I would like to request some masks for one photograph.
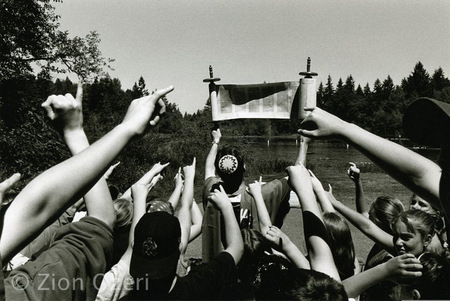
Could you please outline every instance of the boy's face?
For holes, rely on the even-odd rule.
[[[423,251],[424,247],[424,243],[422,235],[416,230],[413,232],[409,231],[405,223],[401,221],[397,221],[393,226],[393,233],[394,237],[393,238],[394,245],[398,255],[403,255],[401,254],[409,253],[415,255],[416,257],[420,255]]]

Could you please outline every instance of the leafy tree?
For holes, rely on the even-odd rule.
[[[104,67],[108,67],[113,60],[102,57],[98,47],[100,40],[99,35],[95,31],[91,32],[84,38],[77,37],[70,39],[68,31],[59,31],[58,15],[56,15],[54,9],[49,0],[32,0],[26,1],[4,0],[0,2],[0,31],[2,38],[0,42],[0,78],[5,79],[22,75],[33,72],[32,63],[47,71],[66,73],[67,70],[73,72],[86,81],[91,80],[93,76],[101,74]]]

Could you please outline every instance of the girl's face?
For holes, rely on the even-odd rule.
[[[393,241],[397,254],[400,255],[407,253],[415,255],[416,257],[423,253],[424,249],[424,245],[427,244],[421,234],[415,229],[413,233],[408,229],[406,224],[401,221],[397,221],[393,226]],[[416,222],[412,221],[410,222],[414,224]]]
[[[410,209],[416,209],[421,210],[430,214],[437,214],[436,210],[432,207],[430,203],[424,200],[420,197],[416,195],[413,195],[412,199],[411,197]]]

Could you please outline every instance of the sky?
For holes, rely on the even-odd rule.
[[[214,77],[222,78],[219,84],[254,84],[266,82],[295,81],[301,79],[299,72],[306,71],[306,59],[311,56],[311,71],[317,72],[317,86],[321,82],[325,84],[329,74],[335,87],[340,77],[344,81],[351,74],[356,85],[364,86],[368,83],[371,88],[376,79],[385,80],[389,74],[397,86],[412,72],[416,63],[420,61],[431,75],[437,68],[442,67],[446,76],[450,78],[450,0],[398,0],[344,1],[322,0],[162,0],[65,0],[61,3],[53,2],[60,19],[61,29],[69,31],[70,35],[84,37],[91,31],[98,31],[101,39],[100,48],[103,56],[115,59],[112,64],[114,71],[108,71],[111,77],[120,79],[123,90],[132,88],[133,84],[143,77],[149,90],[174,85],[175,90],[168,95],[168,100],[178,105],[181,112],[193,113],[204,107],[208,97],[208,86],[202,80],[209,77],[209,65],[213,65]]]

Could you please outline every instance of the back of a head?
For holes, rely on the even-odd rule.
[[[216,171],[219,177],[223,180],[224,184],[224,188],[227,193],[231,193],[236,191],[239,187],[242,182],[244,175],[245,169],[244,160],[242,155],[238,148],[231,146],[225,146],[218,151],[215,160],[215,165]]]
[[[369,212],[369,219],[373,222],[384,231],[388,233],[392,234],[392,230],[391,227],[392,221],[400,212],[404,211],[404,206],[399,199],[388,196],[380,196],[372,203]]]
[[[157,298],[161,298],[167,294],[169,290],[176,273],[177,262],[180,254],[181,228],[178,218],[164,211],[158,211],[144,214],[135,227],[133,251],[130,263],[130,274],[133,278],[135,282],[133,296]]]
[[[413,288],[419,291],[421,299],[430,300],[450,300],[450,287],[449,283],[450,275],[450,259],[446,252],[440,253],[434,253],[428,252],[422,254],[419,258],[423,268],[421,271],[422,275],[413,286]]]
[[[334,212],[327,212],[323,214],[323,220],[327,230],[329,237],[330,248],[332,252],[335,263],[342,280],[354,275],[355,252],[351,232],[347,222],[342,216]]]
[[[275,273],[271,272],[262,276],[262,280],[261,289],[255,299],[268,300],[287,300],[310,301],[316,300],[335,301],[347,301],[348,297],[344,287],[341,283],[325,274],[314,270],[291,268],[293,269],[280,270]]]
[[[124,198],[114,199],[113,204],[116,214],[116,218],[115,229],[121,229],[131,225],[132,220],[133,216],[133,203],[129,200]]]

